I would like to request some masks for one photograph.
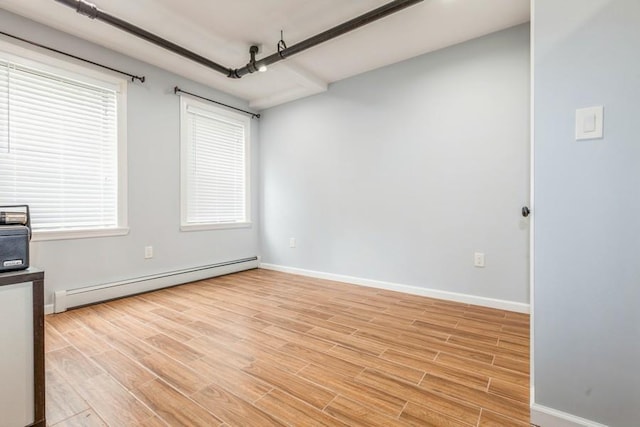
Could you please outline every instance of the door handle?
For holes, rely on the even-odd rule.
[[[529,216],[531,212],[529,208],[527,206],[523,206],[525,207],[522,207],[522,211],[521,212],[523,217],[525,217],[525,218]]]

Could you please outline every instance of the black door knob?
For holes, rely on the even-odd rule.
[[[525,206],[523,207],[522,208],[522,216],[526,218],[527,217],[528,217],[530,213],[530,209],[526,206]]]

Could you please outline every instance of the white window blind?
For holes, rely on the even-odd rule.
[[[9,86],[8,77],[8,69],[7,64],[0,62],[0,156],[8,152],[9,148],[8,141],[9,136],[8,133],[9,129],[8,124],[8,90]]]
[[[247,145],[248,121],[241,117],[235,118],[231,116],[218,114],[214,107],[193,105],[191,100],[185,101],[183,96],[183,115],[182,119],[183,133],[183,188],[186,198],[183,203],[183,226],[203,224],[238,224],[248,222],[247,207]]]
[[[0,61],[0,205],[13,204],[30,204],[33,230],[75,230],[113,228],[118,227],[117,100],[114,88],[97,86],[13,63]]]

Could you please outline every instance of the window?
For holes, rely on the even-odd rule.
[[[186,96],[181,96],[181,137],[182,203],[181,225],[183,230],[196,230],[218,228],[230,228],[250,225],[249,210],[248,165],[248,147],[250,123],[250,118],[196,100]]]
[[[90,76],[0,52],[0,205],[26,204],[30,206],[34,238],[42,240],[61,238],[86,237],[126,233],[126,224],[124,168],[124,136],[122,108],[126,84],[123,80],[105,76],[105,80],[98,79],[94,70],[86,70]],[[68,65],[76,70],[78,66]]]

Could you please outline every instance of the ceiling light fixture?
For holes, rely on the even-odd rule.
[[[252,45],[249,50],[250,54],[250,61],[247,67],[249,67],[253,70],[249,72],[256,72],[254,71],[262,72],[266,72],[267,70],[267,65],[263,63],[259,62],[256,62],[255,55],[259,52],[260,48],[256,45]]]

